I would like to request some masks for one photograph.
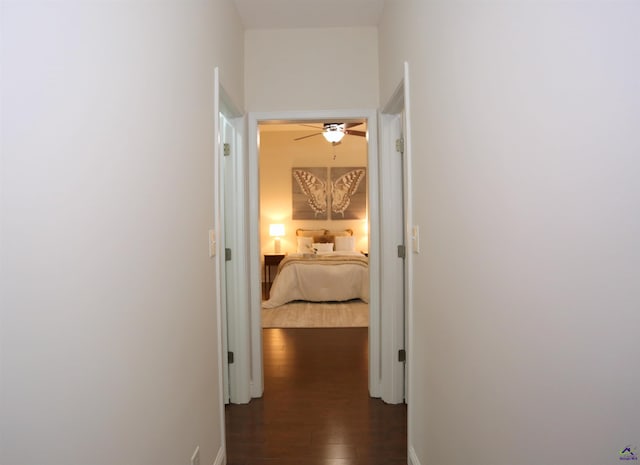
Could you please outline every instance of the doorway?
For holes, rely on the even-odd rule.
[[[370,302],[376,301],[376,310],[371,311],[370,328],[341,328],[327,330],[273,329],[263,330],[259,313],[261,309],[263,263],[259,260],[262,254],[260,232],[267,233],[268,225],[260,227],[259,172],[259,157],[262,140],[258,131],[259,123],[273,120],[292,121],[291,115],[249,115],[249,212],[251,292],[252,304],[251,329],[258,338],[252,338],[252,349],[260,348],[260,374],[252,373],[252,398],[248,405],[227,405],[228,456],[233,460],[250,461],[266,456],[288,463],[299,463],[320,458],[346,460],[356,459],[369,463],[401,464],[407,461],[407,406],[400,401],[395,406],[371,397],[382,397],[382,332],[380,305],[381,253],[379,179],[380,165],[377,152],[377,136],[371,144],[378,116],[374,113],[367,121],[370,130],[367,156],[369,172],[373,172],[369,192],[369,255],[377,268],[372,270]],[[264,393],[263,364],[270,390]],[[325,347],[328,352],[325,356],[318,354],[318,346]],[[335,118],[334,114],[316,119]],[[387,247],[396,250],[396,244]]]
[[[264,391],[263,372],[261,310],[262,294],[262,274],[260,229],[259,176],[259,157],[260,141],[258,128],[261,123],[272,121],[367,121],[367,160],[369,184],[368,195],[368,217],[369,221],[368,236],[369,269],[370,279],[369,312],[369,341],[368,345],[369,361],[369,394],[373,397],[380,397],[381,388],[380,351],[380,297],[379,293],[380,271],[379,235],[377,231],[379,223],[377,121],[376,111],[364,110],[358,111],[277,112],[269,113],[254,113],[249,115],[248,132],[249,204],[249,239],[251,306],[251,397],[261,397]]]
[[[383,315],[389,315],[393,312],[404,314],[403,303],[386,306],[383,313],[381,305],[381,294],[384,289],[388,290],[390,284],[381,279],[383,253],[397,250],[398,244],[392,236],[383,233],[380,212],[383,204],[380,194],[380,174],[381,165],[378,152],[377,112],[373,110],[349,111],[334,111],[253,113],[248,115],[246,151],[242,150],[243,140],[238,138],[237,145],[241,147],[234,163],[238,164],[234,172],[235,179],[218,180],[220,187],[230,182],[234,184],[233,218],[227,220],[236,222],[238,237],[244,237],[230,256],[237,261],[235,290],[240,304],[234,310],[234,319],[239,323],[228,333],[228,347],[223,347],[221,353],[234,358],[222,357],[221,363],[230,370],[223,370],[224,376],[234,371],[234,376],[228,376],[230,383],[231,403],[244,403],[261,396],[264,390],[262,359],[261,309],[262,297],[262,271],[259,229],[259,140],[258,125],[264,121],[317,121],[338,120],[367,122],[367,160],[369,185],[368,196],[369,239],[368,246],[370,283],[369,310],[369,392],[372,397],[381,397],[385,402],[398,403],[404,400],[404,377],[402,368],[404,363],[399,356],[403,342],[397,331],[383,339],[383,335],[389,335],[389,326],[383,323]],[[224,256],[218,256],[219,270],[224,274]],[[243,118],[237,118],[240,133],[244,132]],[[384,386],[390,385],[402,387],[392,392]],[[389,155],[386,146],[382,147],[385,157]],[[227,330],[226,323],[222,322],[222,332]],[[225,234],[221,228],[216,227],[219,234]],[[386,202],[384,208],[394,208]],[[410,301],[405,299],[406,304],[410,309]],[[218,226],[224,220],[218,217]],[[227,360],[233,360],[233,364],[227,365]],[[410,257],[408,253],[406,267]],[[405,185],[405,192],[410,187]]]
[[[317,121],[260,122],[259,127],[260,136],[259,165],[259,207],[263,297],[262,322],[264,327],[301,327],[368,326],[369,279],[367,261],[369,230],[367,194],[368,190],[367,129],[366,120],[333,122]],[[331,142],[325,138],[336,135],[330,131],[335,125],[340,142]],[[322,258],[311,263],[309,257]],[[283,267],[283,273],[277,273]]]

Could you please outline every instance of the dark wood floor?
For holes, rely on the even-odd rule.
[[[228,465],[407,465],[406,405],[388,405],[378,399],[371,399],[368,394],[368,328],[321,328],[315,329],[263,329],[263,342],[265,390],[263,398],[253,400],[247,405],[227,405],[226,420]]]

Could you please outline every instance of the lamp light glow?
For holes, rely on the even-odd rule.
[[[270,224],[269,227],[269,235],[272,237],[281,237],[285,235],[284,224]]]
[[[285,235],[284,224],[269,224],[269,233],[270,237],[274,237],[274,253],[280,253],[280,238]]]

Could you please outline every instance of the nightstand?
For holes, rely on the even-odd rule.
[[[264,254],[264,281],[265,293],[268,294],[272,283],[275,278],[277,274],[277,268],[280,263],[286,255],[285,253],[274,253],[270,254]],[[276,268],[275,272],[271,273],[273,268]]]

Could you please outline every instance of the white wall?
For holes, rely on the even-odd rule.
[[[421,465],[492,465],[619,464],[618,451],[626,445],[640,446],[639,360],[640,258],[640,157],[640,40],[640,6],[635,2],[428,2],[388,1],[380,28],[381,103],[385,102],[400,79],[403,59],[411,66],[415,217],[422,230],[422,254],[415,256],[414,381],[412,387],[412,442]]]
[[[377,29],[369,27],[352,28],[280,29],[247,30],[245,36],[245,53],[246,57],[245,78],[246,106],[248,111],[328,110],[337,109],[369,109],[378,107],[378,64]]]
[[[0,365],[0,463],[15,465],[129,464],[168,465],[187,463],[197,443],[201,448],[201,464],[212,464],[221,446],[221,412],[218,405],[217,332],[215,319],[214,262],[207,255],[207,230],[213,226],[213,136],[213,67],[220,64],[226,88],[242,106],[243,30],[231,2],[223,0],[185,2],[2,2],[2,159]]]
[[[297,252],[296,229],[326,229],[333,231],[351,228],[355,236],[357,250],[368,250],[368,224],[366,219],[350,220],[335,219],[323,220],[292,220],[292,167],[367,167],[367,143],[365,138],[356,136],[346,136],[341,143],[334,148],[322,137],[318,136],[294,142],[295,138],[310,134],[313,130],[307,132],[277,131],[260,131],[260,226],[262,253],[274,253],[274,240],[269,235],[269,223],[281,223],[285,225],[285,236],[281,240],[281,252],[293,253]]]

